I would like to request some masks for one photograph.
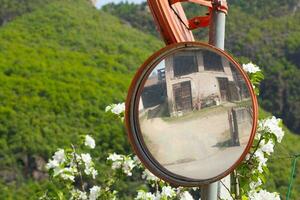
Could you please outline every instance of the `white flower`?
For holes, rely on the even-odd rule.
[[[87,154],[81,154],[81,157],[83,161],[85,164],[85,165],[90,166],[92,162],[92,159],[89,153],[85,153]]]
[[[69,180],[73,182],[75,181],[75,176],[70,174],[64,174],[64,173],[60,175],[61,178],[65,180]]]
[[[79,199],[83,200],[87,200],[87,196],[86,192],[81,192],[79,196]]]
[[[70,161],[69,165],[71,166],[69,167],[77,167],[77,165],[81,165],[82,164],[82,160],[81,156],[74,152],[71,154],[72,158]]]
[[[254,153],[256,154],[254,154],[257,159],[258,157],[259,164],[258,168],[259,172],[261,172],[262,174],[263,170],[262,167],[267,165],[266,164],[266,163],[268,159],[264,157],[264,154],[261,149],[259,149]]]
[[[149,192],[146,192],[142,190],[138,191],[138,193],[135,199],[136,200],[155,200],[156,198],[157,197],[153,194]]]
[[[270,141],[269,139],[268,143],[265,144],[265,140],[262,140],[260,144],[260,146],[261,150],[269,155],[274,152],[274,144],[271,139]]]
[[[85,141],[85,145],[91,148],[92,149],[96,148],[95,147],[95,141],[91,136],[87,135],[86,134]]]
[[[91,173],[89,174],[91,174],[93,179],[95,179],[98,174],[98,171],[93,168],[92,170],[91,168]]]
[[[56,152],[55,153],[53,156],[53,159],[60,163],[63,163],[65,160],[65,154],[63,149],[60,149]]]
[[[194,200],[191,194],[187,191],[183,192],[180,196],[180,200]]]
[[[132,170],[135,166],[134,161],[129,158],[125,159],[125,160],[123,164],[123,168],[122,166],[123,171],[126,175],[131,176],[132,174],[131,170],[132,172]]]
[[[123,155],[119,155],[115,153],[112,154],[111,153],[107,159],[108,160],[112,161],[112,169],[118,169],[122,167],[122,162],[123,164],[124,157]]]
[[[86,175],[92,175],[92,178],[95,179],[98,174],[98,171],[93,168],[95,167],[91,166],[85,166],[85,167],[84,171]]]
[[[173,197],[177,194],[176,193],[173,188],[172,188],[169,186],[164,186],[162,189],[161,195],[165,197]]]
[[[55,160],[49,160],[50,161],[46,164],[46,168],[49,169],[47,170],[55,168],[59,166],[59,163]]]
[[[107,159],[108,160],[112,161],[112,169],[116,170],[117,169],[122,169],[122,170],[126,175],[131,176],[132,174],[132,172],[131,172],[134,167],[136,167],[136,162],[133,160],[132,160],[130,156],[119,155],[115,153],[112,154],[111,153]]]
[[[56,168],[55,167],[53,176],[55,177],[58,176],[62,178],[64,180],[69,180],[73,182],[75,181],[75,174],[77,174],[77,168],[73,167],[68,167],[64,168]]]
[[[122,156],[115,153],[112,154],[111,153],[107,159],[108,160],[110,160],[114,162],[115,161],[119,161],[123,160]]]
[[[58,149],[60,150],[56,151],[52,157],[52,160],[49,160],[49,161],[46,166],[47,169],[50,170],[48,169],[53,169],[57,167],[61,164],[64,163],[66,158],[65,159],[65,154],[63,149]]]
[[[148,181],[155,181],[159,180],[156,176],[151,173],[148,169],[145,169],[145,171],[143,171],[142,178]]]
[[[242,66],[244,70],[245,71],[249,73],[255,73],[259,71],[261,71],[259,67],[251,62],[247,64],[243,64]]]
[[[245,160],[248,161],[250,159],[251,155],[249,153],[245,156]]]
[[[89,200],[95,200],[100,196],[100,192],[101,188],[98,186],[92,186],[94,187],[90,188],[90,191]]]
[[[257,179],[259,180],[256,182],[251,182],[250,185],[250,189],[253,190],[254,190],[261,185],[262,185],[262,183],[261,179]]]
[[[267,131],[274,134],[276,136],[277,140],[279,143],[281,142],[284,135],[284,131],[282,129],[279,125],[279,124],[281,120],[276,118],[274,115],[272,118],[266,119],[259,122],[258,130],[261,131]]]
[[[119,104],[114,104],[110,105],[111,107],[111,109],[110,109],[112,113],[117,114],[115,115],[119,115],[125,111],[125,103],[117,103]]]
[[[118,161],[116,161],[112,163],[112,169],[117,170],[115,169],[120,169],[122,166],[122,162]]]
[[[258,192],[251,192],[249,196],[249,199],[252,200],[280,200],[280,198],[278,194],[276,193],[271,193],[265,190],[261,190]]]
[[[86,192],[83,192],[77,189],[73,189],[71,192],[71,196],[70,200],[86,200],[88,199],[87,196]]]
[[[256,131],[255,139],[259,140],[261,137],[261,133],[257,132]],[[259,123],[260,123],[260,122],[259,121]]]
[[[85,153],[87,154],[81,154],[82,161],[84,162],[85,167],[84,171],[86,175],[92,175],[92,178],[95,179],[98,174],[98,171],[94,169],[93,165],[95,164],[92,161],[92,159],[89,153]]]

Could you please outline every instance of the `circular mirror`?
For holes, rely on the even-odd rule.
[[[138,71],[131,85],[127,99],[126,108],[126,121],[129,138],[134,149],[139,158],[150,171],[162,179],[176,185],[187,186],[196,186],[216,181],[229,174],[242,160],[248,152],[254,138],[257,120],[257,102],[250,81],[237,63],[223,51],[206,44],[191,42],[186,42],[168,46],[151,56]]]

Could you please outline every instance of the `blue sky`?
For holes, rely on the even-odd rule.
[[[136,3],[140,3],[145,1],[147,0],[98,0],[97,7],[99,8],[108,3],[118,3],[123,1],[124,2]]]

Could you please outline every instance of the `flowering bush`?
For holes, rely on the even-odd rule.
[[[85,149],[95,149],[95,140],[91,136],[87,135],[83,137],[82,144],[80,144],[78,148],[72,144],[71,148],[65,149],[58,149],[54,154],[47,164],[46,167],[53,181],[58,181],[64,184],[64,189],[70,192],[64,193],[60,192],[56,193],[51,193],[47,191],[40,199],[64,199],[68,198],[72,200],[82,200],[111,199],[115,199],[116,192],[110,189],[111,184],[110,181],[105,181],[110,184],[100,186],[96,185],[92,185],[92,181],[90,180],[95,180],[99,172],[95,169],[95,165],[90,154],[82,151]],[[111,177],[107,177],[107,180],[111,180]]]
[[[46,167],[49,171],[51,177],[63,183],[68,192],[67,193],[51,194],[47,192],[41,199],[57,199],[57,196],[75,200],[86,200],[107,199],[112,200],[117,199],[117,191],[112,189],[118,179],[118,175],[132,176],[133,172],[138,173],[148,186],[149,190],[139,190],[134,200],[193,200],[192,192],[200,193],[199,188],[182,188],[184,187],[173,188],[167,183],[153,175],[151,172],[144,168],[136,156],[122,155],[114,153],[108,155],[107,160],[114,173],[110,173],[108,177],[104,177],[101,185],[97,185],[93,184],[98,174],[91,156],[89,153],[82,151],[86,148],[91,149],[95,149],[95,141],[91,136],[87,135],[83,137],[82,145],[78,147],[71,145],[71,149],[58,149],[48,163]],[[238,183],[230,199],[255,200],[280,200],[278,193],[271,193],[263,189],[263,185],[266,181],[265,175],[268,173],[267,162],[274,150],[274,146],[282,141],[284,134],[281,120],[274,117],[259,120],[257,131],[253,146],[246,158],[234,173]],[[263,78],[261,71],[257,65],[251,63],[243,65],[243,69],[248,73],[256,93],[259,93],[258,87],[260,82]],[[123,121],[124,116],[125,104],[121,103],[118,104],[112,104],[106,107],[105,111],[113,113]]]
[[[259,95],[259,88],[260,82],[264,79],[264,75],[263,74],[258,66],[250,62],[251,63],[245,64],[242,65],[242,66],[245,72],[247,72],[252,84],[254,90],[256,95]]]

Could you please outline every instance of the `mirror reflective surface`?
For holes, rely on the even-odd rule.
[[[188,43],[181,43],[162,49],[147,60],[137,73],[132,83],[127,100],[126,114],[125,118],[130,139],[135,151],[141,160],[150,171],[166,181],[183,186],[197,186],[218,180],[230,173],[245,156],[253,142],[257,120],[257,102],[250,82],[238,64],[224,52],[205,44],[192,42]]]

